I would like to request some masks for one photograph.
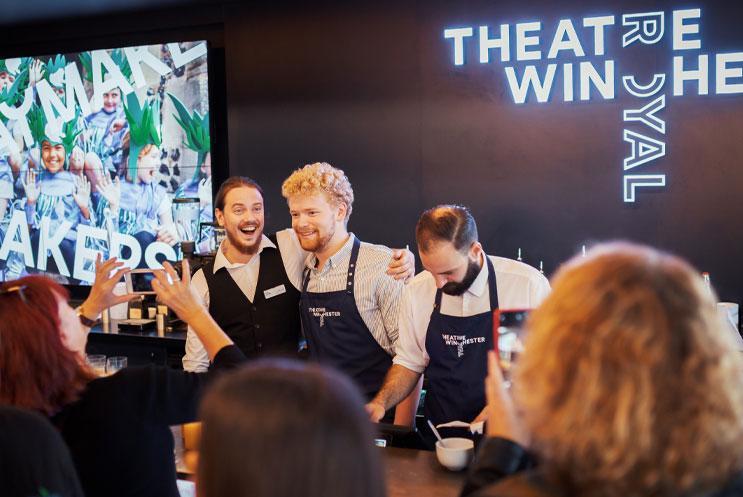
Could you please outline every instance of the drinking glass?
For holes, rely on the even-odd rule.
[[[99,376],[105,376],[106,372],[106,356],[98,354],[92,354],[86,356],[86,361],[93,371]]]
[[[111,375],[124,368],[127,367],[127,357],[123,356],[116,356],[114,357],[109,357],[106,361],[106,374]]]

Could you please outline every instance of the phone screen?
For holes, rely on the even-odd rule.
[[[497,309],[494,313],[494,343],[498,354],[499,364],[505,380],[510,383],[510,373],[517,360],[519,355],[523,352],[524,334],[524,327],[529,311],[525,309],[513,310],[505,310]]]
[[[155,277],[153,272],[132,272],[130,274],[132,285],[132,293],[153,292],[152,287],[152,282]]]

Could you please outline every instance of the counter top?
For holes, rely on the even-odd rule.
[[[112,320],[106,325],[101,325],[91,328],[90,333],[97,336],[104,335],[108,335],[114,337],[127,337],[139,340],[143,342],[151,342],[156,343],[160,341],[185,341],[187,333],[183,331],[166,332],[161,334],[154,330],[142,333],[119,331],[119,326],[120,320]]]
[[[387,482],[388,497],[458,497],[464,484],[466,471],[452,472],[442,467],[438,462],[434,452],[419,450],[387,447],[378,449],[383,452],[383,461]]]

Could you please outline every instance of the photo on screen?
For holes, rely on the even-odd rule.
[[[209,91],[206,41],[189,41],[81,52],[0,59],[0,282],[35,273],[47,274],[65,285],[90,284],[94,278],[95,255],[120,257],[131,268],[159,268],[163,260],[177,260],[181,241],[195,242],[197,253],[214,250],[212,203]]]

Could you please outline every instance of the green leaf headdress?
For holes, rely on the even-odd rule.
[[[125,55],[122,49],[116,49],[111,52],[111,57],[114,62],[119,68],[127,81],[131,82],[131,68]],[[92,58],[91,52],[84,52],[79,54],[79,59],[84,70],[84,78],[91,83],[93,79]]]
[[[197,166],[194,176],[195,180],[199,176],[200,169],[206,157],[210,150],[210,139],[209,114],[207,111],[203,117],[195,110],[192,115],[180,100],[172,94],[168,93],[176,109],[178,115],[174,115],[175,119],[184,131],[186,138],[186,146],[190,149],[198,152]]]
[[[24,58],[20,59],[4,59],[0,60],[0,72],[6,72],[15,78],[13,84],[9,87],[5,88],[0,91],[0,103],[5,103],[10,106],[15,106],[28,84],[28,69],[31,59],[29,58]]]
[[[14,106],[20,98],[23,92],[21,88],[27,85],[23,83],[27,75],[27,70],[24,70],[14,81],[10,87],[4,88],[0,91],[0,103],[5,103],[10,106]]]
[[[130,139],[129,143],[129,155],[127,167],[128,176],[132,178],[136,175],[138,157],[141,150],[148,144],[153,144],[159,147],[161,143],[160,122],[160,108],[159,101],[152,99],[146,99],[144,104],[141,104],[135,92],[131,92],[126,97],[124,101],[124,110],[129,126]]]
[[[74,147],[77,139],[82,130],[76,129],[79,118],[79,111],[77,111],[73,119],[63,124],[59,118],[52,121],[48,121],[44,112],[38,105],[34,104],[29,111],[27,115],[27,121],[36,145],[41,149],[43,141],[47,141],[52,145],[63,145],[65,152],[65,168],[68,167],[68,158]]]
[[[52,87],[59,88],[64,85],[64,69],[66,65],[66,59],[64,55],[58,54],[54,59],[50,58],[46,64],[43,77],[49,82]]]
[[[7,59],[0,59],[0,72],[5,72],[13,76],[15,76],[15,72],[11,70],[8,66],[6,62]]]

